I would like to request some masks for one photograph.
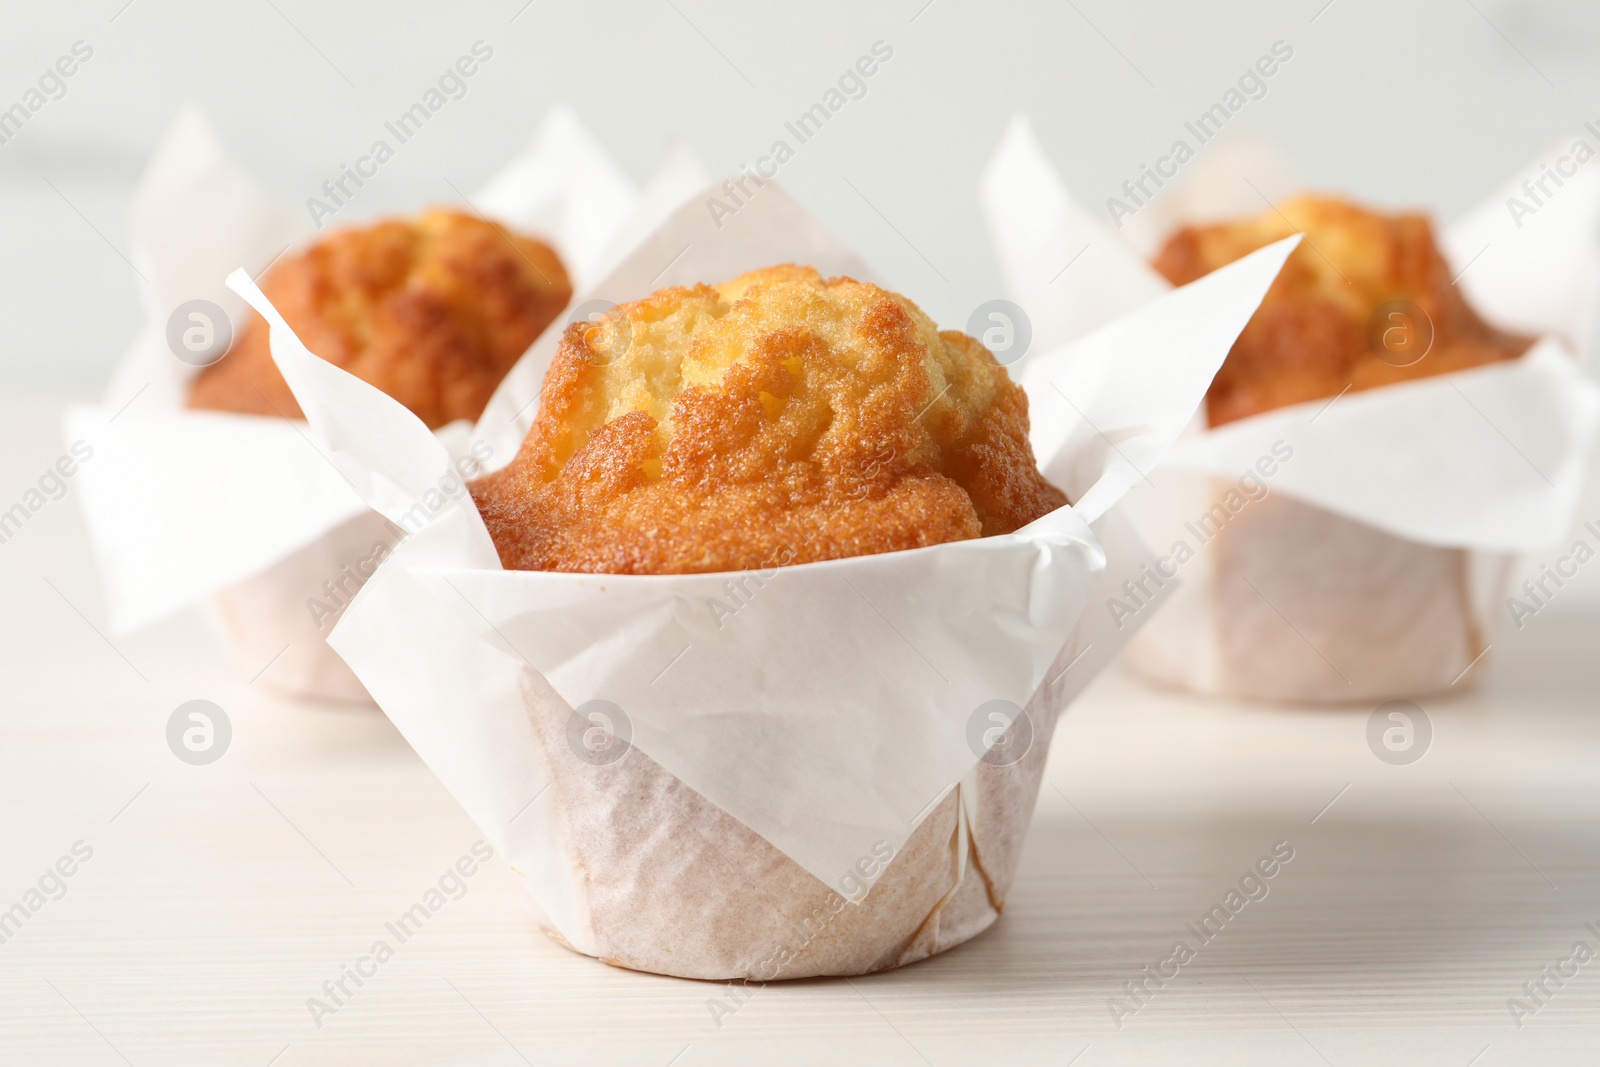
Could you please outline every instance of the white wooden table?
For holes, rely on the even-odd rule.
[[[1063,718],[1018,883],[1000,924],[973,943],[926,963],[852,982],[818,980],[766,986],[717,1026],[708,1005],[719,986],[621,971],[558,948],[531,925],[515,877],[496,858],[318,1028],[306,1004],[479,838],[473,826],[379,712],[286,703],[249,684],[194,615],[110,645],[72,490],[0,547],[0,909],[12,907],[77,843],[93,852],[0,948],[0,1060],[6,1063],[265,1064],[732,1064],[1189,1063],[1474,1065],[1592,1063],[1600,1059],[1600,959],[1585,965],[1517,1028],[1507,1003],[1582,940],[1599,949],[1600,843],[1600,616],[1569,600],[1498,642],[1486,684],[1473,696],[1426,704],[1435,738],[1419,763],[1392,767],[1366,747],[1367,709],[1307,712],[1196,701],[1150,691],[1112,671]],[[1107,1003],[1179,939],[1276,842],[1289,841],[1295,858],[1174,977],[1117,1027]],[[55,404],[0,400],[0,508],[9,507],[61,452]],[[235,734],[225,757],[208,767],[180,763],[165,744],[166,720],[180,702],[205,697],[227,709]]]

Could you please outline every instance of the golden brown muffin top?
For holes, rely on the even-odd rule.
[[[1466,303],[1436,245],[1428,217],[1418,214],[1383,215],[1335,198],[1306,195],[1250,220],[1184,228],[1170,239],[1153,265],[1172,283],[1180,286],[1298,231],[1305,234],[1225,360],[1208,393],[1208,418],[1213,427],[1280,407],[1340,394],[1463,369],[1520,356],[1533,340],[1491,328]],[[1410,309],[1389,304],[1408,300],[1426,319]],[[1432,345],[1425,347],[1431,322]]]
[[[274,266],[262,289],[311,352],[386,392],[435,429],[457,419],[477,419],[503,376],[570,300],[571,286],[564,267],[549,246],[477,217],[446,210],[431,210],[414,219],[384,221],[368,227],[334,232],[302,253]],[[190,408],[301,418],[301,410],[270,357],[267,323],[253,312],[226,356],[197,375],[188,401]]]
[[[824,280],[813,268],[785,265],[752,272],[724,284],[668,288],[618,308],[595,324],[568,327],[543,384],[538,415],[517,456],[508,466],[471,487],[506,568],[621,573],[681,573],[755,569],[876,553],[1010,532],[1065,504],[1067,498],[1040,475],[1027,439],[1027,397],[979,342],[959,332],[943,331],[905,297],[844,277]]]

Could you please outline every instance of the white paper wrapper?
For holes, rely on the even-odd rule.
[[[166,340],[168,316],[183,302],[203,297],[221,306],[235,325],[244,322],[244,305],[223,283],[228,272],[242,265],[254,273],[315,236],[308,216],[271,200],[226,160],[196,109],[181,113],[142,180],[133,209],[133,246],[149,286],[147,324],[118,367],[103,403],[69,409],[65,433],[92,443],[95,457],[82,471],[83,503],[114,630],[126,633],[209,597],[242,669],[269,685],[303,695],[366,699],[351,673],[323,642],[329,625],[312,601],[337,609],[352,591],[339,570],[368,556],[382,523],[313,443],[303,422],[184,409],[183,405],[195,368],[175,357]],[[621,243],[654,225],[705,179],[691,156],[677,148],[649,188],[637,192],[567,108],[556,107],[528,147],[471,198],[471,208],[551,242],[580,286],[620,255]],[[470,446],[465,422],[440,432],[458,456]],[[343,597],[323,591],[327,582],[344,587]]]
[[[1081,612],[1099,586],[1149,559],[1109,508],[1176,437],[1294,243],[1288,240],[1038,361],[1076,408],[1054,412],[1045,470],[1076,501],[1013,535],[774,570],[722,627],[708,606],[737,575],[628,576],[504,571],[477,512],[449,472],[449,458],[418,421],[388,397],[309,354],[241,271],[229,279],[272,323],[273,353],[302,406],[321,449],[376,510],[402,526],[416,513],[435,517],[398,547],[347,610],[329,641],[526,882],[548,930],[572,948],[630,967],[706,979],[859,973],[920,958],[972,936],[995,919],[1009,886],[1055,717],[1126,636]],[[717,224],[697,201],[685,206],[583,299],[634,300],[662,286],[720,280],[789,260],[868,279],[872,272],[774,185]],[[526,431],[529,404],[557,341],[546,334],[507,380],[472,434],[507,459]],[[1033,733],[1027,757],[1006,766],[979,765],[995,721],[979,713],[994,700],[1030,709],[1008,729]],[[598,726],[632,739],[617,763],[591,766],[582,741]],[[590,701],[607,701],[603,723]]]
[[[1490,644],[1513,554],[1550,546],[1570,529],[1600,413],[1600,390],[1580,372],[1574,353],[1587,340],[1600,278],[1600,168],[1581,171],[1519,229],[1505,205],[1523,174],[1440,236],[1472,305],[1499,325],[1544,337],[1520,360],[1276,410],[1208,431],[1200,418],[1126,505],[1136,527],[1184,585],[1128,646],[1128,664],[1154,679],[1194,690],[1283,700],[1368,701],[1449,688],[1469,680]],[[982,200],[1009,289],[1033,318],[1035,345],[1056,346],[1158,297],[1171,287],[1147,264],[1173,230],[1187,223],[1255,215],[1304,186],[1268,143],[1248,135],[1218,140],[1119,230],[1071,197],[1023,119],[1014,120],[984,176]],[[1125,618],[1142,592],[1136,588],[1099,609]],[[1273,495],[1253,501],[1238,479],[1251,470]],[[1196,523],[1219,503],[1224,509],[1212,525]],[[1196,555],[1178,562],[1180,541]],[[1278,463],[1273,446],[1293,455]]]

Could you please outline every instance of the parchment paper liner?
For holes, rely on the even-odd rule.
[[[339,612],[359,588],[348,575],[352,571],[364,578],[362,563],[387,554],[404,533],[383,517],[368,511],[350,519],[256,575],[217,592],[212,599],[213,618],[241,670],[261,673],[263,681],[280,691],[307,698],[369,703],[372,699],[348,666],[325,642]],[[329,606],[328,615],[307,608],[310,601]],[[335,585],[332,595],[324,589],[324,582]]]
[[[1058,715],[1065,708],[1067,688],[1045,685],[1026,706],[1034,740],[1023,758],[1003,766],[980,761],[967,780],[940,800],[904,843],[863,903],[851,904],[761,837],[634,748],[617,764],[593,767],[574,756],[565,742],[569,707],[531,671],[525,671],[526,698],[549,772],[566,858],[578,880],[584,917],[594,936],[588,953],[617,966],[690,978],[771,980],[827,975],[859,975],[916,962],[965,942],[989,927],[1000,916],[1015,875]],[[574,947],[540,911],[539,926],[557,942]],[[1073,644],[1058,657],[1054,677],[1082,650]]]
[[[1374,702],[1470,686],[1485,662],[1496,611],[1503,597],[1514,557],[1507,554],[1431,545],[1405,539],[1284,495],[1273,494],[1248,504],[1211,538],[1203,553],[1181,569],[1182,588],[1126,645],[1123,662],[1150,680],[1176,688],[1261,700],[1308,702]],[[1192,477],[1184,487],[1169,487],[1168,500],[1220,501],[1235,483]],[[1183,519],[1175,514],[1151,515],[1146,496],[1128,505],[1140,528],[1174,529]],[[1185,509],[1189,516],[1207,513],[1209,503]]]

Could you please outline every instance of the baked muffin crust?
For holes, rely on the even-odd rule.
[[[752,569],[883,552],[1009,532],[1067,503],[1064,495],[1041,476],[1027,440],[1027,397],[979,342],[959,332],[942,332],[903,296],[843,277],[825,280],[810,267],[787,265],[752,272],[723,284],[668,288],[618,308],[595,324],[576,323],[565,332],[542,387],[538,416],[510,465],[474,483],[471,490],[508,568],[624,573],[681,573]]]
[[[564,268],[550,247],[475,216],[435,209],[412,220],[392,220],[334,233],[269,271],[262,290],[312,352],[392,395],[433,429],[457,419],[476,419],[504,375],[571,299],[571,286]],[[191,408],[298,418],[302,412],[270,357],[267,324],[252,311],[230,352],[197,375],[188,401]]]
[[[1174,285],[1183,285],[1297,231],[1305,235],[1230,352],[1208,393],[1208,415],[1212,427],[1284,406],[1338,395],[1347,388],[1362,390],[1519,357],[1533,340],[1491,327],[1466,303],[1437,247],[1428,217],[1418,214],[1383,215],[1335,198],[1308,196],[1292,200],[1251,220],[1185,228],[1173,236],[1153,264]],[[1432,346],[1420,360],[1400,367],[1407,357],[1380,358],[1368,333],[1375,312],[1388,302],[1410,300],[1431,322]]]

